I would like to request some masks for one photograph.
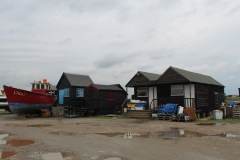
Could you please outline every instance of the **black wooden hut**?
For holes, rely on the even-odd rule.
[[[170,66],[159,78],[156,83],[157,85],[158,105],[166,103],[176,103],[184,107],[195,107],[197,113],[207,113],[220,107],[221,102],[224,102],[225,98],[224,97],[224,86],[213,78],[209,76],[192,72],[177,68]]]
[[[115,110],[116,107],[121,107],[122,103],[123,104],[127,97],[127,92],[122,88],[120,84],[112,85],[105,85],[95,84],[91,84],[85,89],[84,93],[86,101],[86,105],[85,106],[88,110],[89,112],[94,113],[96,115],[113,114]]]
[[[81,107],[85,105],[84,93],[84,89],[93,83],[93,82],[89,76],[87,75],[81,75],[77,74],[67,73],[64,72],[61,77],[57,85],[58,95],[57,99],[58,97],[57,105],[62,106],[66,106]]]
[[[157,98],[157,89],[155,84],[158,79],[160,76],[160,74],[149,73],[149,72],[138,71],[133,77],[126,85],[126,87],[130,87],[134,88],[134,94],[132,97],[132,99],[144,101],[146,101],[148,105],[154,105],[154,103],[151,103],[153,99],[153,98]]]

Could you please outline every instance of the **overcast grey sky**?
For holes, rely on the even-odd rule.
[[[240,16],[240,0],[234,0],[147,0],[33,0],[0,0],[0,85],[8,85],[24,89],[31,89],[30,82],[46,78],[53,84],[57,84],[63,72],[68,72],[89,75],[96,84],[111,84],[120,83],[123,87],[134,76],[137,71],[143,71],[161,74],[170,66],[172,66],[194,72],[211,76],[224,85],[226,94],[237,94],[240,86]]]

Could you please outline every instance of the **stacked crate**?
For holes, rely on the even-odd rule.
[[[240,108],[233,108],[232,113],[232,118],[236,119],[240,119]]]
[[[127,106],[127,110],[135,110],[136,104],[132,103],[128,103]]]
[[[134,100],[129,100],[131,101],[127,104],[128,110],[145,110],[147,105],[146,101]]]

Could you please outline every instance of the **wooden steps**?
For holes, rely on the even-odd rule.
[[[151,118],[151,114],[150,110],[128,110],[124,116],[130,118]]]
[[[232,113],[232,118],[236,119],[240,119],[240,108],[233,108]]]

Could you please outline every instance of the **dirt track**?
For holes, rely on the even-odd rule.
[[[76,118],[70,119],[61,117],[41,118],[31,118],[27,119],[22,117],[18,117],[14,115],[6,114],[8,115],[0,115],[0,158],[19,159],[25,160],[36,159],[62,159],[103,160],[157,160],[161,159],[165,160],[176,159],[213,160],[225,159],[234,160],[240,159],[240,139],[239,135],[240,131],[240,124],[198,125],[192,122],[171,122],[155,120],[119,119],[120,118],[105,119],[83,118]],[[21,142],[16,142],[18,140],[22,140]],[[23,144],[28,142],[32,144]],[[25,140],[33,140],[26,142]],[[231,136],[226,138],[226,135]],[[14,142],[19,145],[14,145]]]

